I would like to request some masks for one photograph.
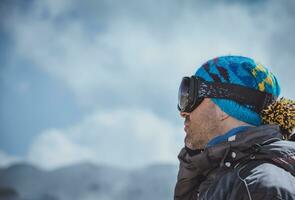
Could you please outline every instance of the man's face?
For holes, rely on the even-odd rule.
[[[201,104],[195,109],[190,113],[182,112],[181,111],[181,116],[185,118],[185,123],[184,121],[186,135],[185,140],[185,145],[190,148],[193,149],[199,149],[204,148],[204,147],[212,137],[218,135],[219,125],[220,127],[220,121],[217,116],[218,116],[219,109],[209,98],[205,98]]]

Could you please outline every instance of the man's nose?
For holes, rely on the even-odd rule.
[[[185,112],[180,112],[180,116],[184,118],[188,117],[190,114],[191,113]]]

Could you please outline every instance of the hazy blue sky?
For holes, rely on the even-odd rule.
[[[192,75],[198,67],[207,60],[214,57],[227,54],[249,56],[269,67],[277,76],[281,84],[283,96],[295,99],[294,85],[295,27],[294,9],[295,4],[294,0],[270,1],[239,1],[225,0],[221,1],[183,0],[145,0],[141,1],[89,0],[84,1],[72,0],[50,0],[38,1],[2,0],[0,4],[0,92],[0,167],[19,160],[26,160],[42,167],[51,168],[87,160],[99,163],[128,167],[136,167],[155,162],[177,162],[177,154],[183,144],[183,124],[176,109],[178,85],[183,75]]]

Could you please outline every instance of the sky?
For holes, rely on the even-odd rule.
[[[176,108],[178,87],[182,77],[194,74],[197,68],[209,59],[223,55],[239,55],[248,56],[268,67],[277,77],[282,89],[282,96],[295,99],[295,90],[291,87],[295,85],[293,59],[295,55],[295,19],[294,15],[295,4],[294,0],[281,0],[238,1],[228,0],[217,1],[187,0],[128,0],[124,1],[108,0],[86,0],[82,2],[77,0],[48,0],[40,1],[2,0],[0,4],[0,137],[0,166],[7,166],[18,161],[25,161],[46,169],[50,169],[85,161],[128,168],[135,168],[154,163],[177,163],[177,155],[183,145],[184,134],[183,123]]]

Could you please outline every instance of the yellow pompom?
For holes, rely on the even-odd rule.
[[[285,135],[288,138],[292,133],[295,128],[295,101],[283,98],[280,98],[280,99],[271,104],[263,110],[262,110],[261,114],[262,122],[265,124],[278,124]]]

